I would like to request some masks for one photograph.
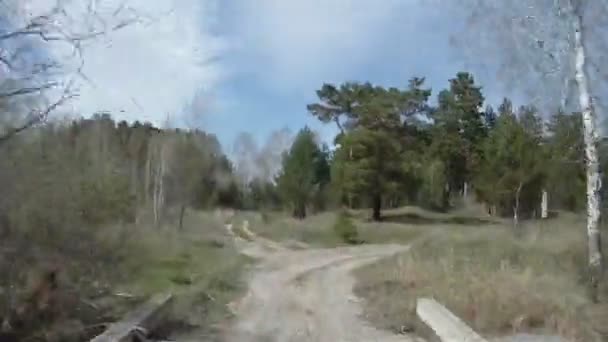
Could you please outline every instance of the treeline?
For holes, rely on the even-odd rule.
[[[581,210],[585,205],[585,171],[581,117],[579,113],[541,113],[531,105],[515,108],[507,98],[496,109],[486,105],[482,91],[470,74],[462,72],[449,81],[449,86],[437,94],[437,105],[431,105],[432,90],[424,86],[424,79],[414,77],[404,89],[388,88],[365,83],[349,82],[338,85],[324,84],[317,92],[318,102],[308,105],[309,112],[323,122],[336,125],[339,132],[334,140],[335,149],[320,143],[314,133],[306,127],[301,130],[283,156],[280,171],[272,178],[243,178],[225,153],[216,137],[200,130],[160,129],[146,123],[115,122],[108,114],[98,114],[91,118],[45,124],[22,133],[0,144],[0,179],[3,195],[0,199],[0,230],[4,235],[13,231],[28,232],[32,238],[61,242],[64,234],[87,234],[87,227],[119,222],[131,223],[152,222],[157,225],[170,221],[181,227],[185,210],[221,207],[256,210],[289,210],[294,217],[303,218],[309,213],[346,206],[352,208],[372,208],[373,219],[381,219],[381,209],[413,204],[436,210],[446,210],[458,204],[462,198],[471,198],[485,204],[491,215],[527,217],[539,214],[542,193],[547,190],[550,209]]]
[[[31,238],[62,243],[63,239],[57,234],[88,234],[87,227],[119,222],[134,223],[143,219],[158,224],[170,218],[181,221],[185,208],[206,208],[214,206],[238,206],[241,200],[230,160],[224,155],[215,136],[196,130],[188,131],[175,129],[161,130],[149,124],[116,122],[106,113],[89,118],[60,123],[49,123],[12,138],[0,146],[2,155],[0,159],[0,187],[4,190],[0,202],[0,210],[3,234],[10,234],[11,230],[30,231]]]
[[[514,107],[511,101],[505,98],[497,108],[485,104],[483,93],[470,73],[461,72],[449,81],[449,86],[437,94],[437,106],[430,105],[431,89],[424,86],[424,79],[414,77],[404,89],[388,88],[365,83],[324,84],[317,92],[319,102],[308,105],[309,112],[323,122],[336,124],[339,132],[335,139],[336,149],[329,154],[324,146],[309,147],[300,140],[314,141],[308,129],[303,129],[284,159],[283,168],[277,183],[284,200],[293,208],[295,217],[303,217],[303,207],[317,208],[320,195],[324,202],[356,208],[372,208],[374,220],[381,219],[381,209],[410,204],[420,205],[435,210],[446,210],[458,204],[462,198],[474,199],[485,204],[488,214],[520,218],[540,215],[541,195],[546,191],[551,209],[578,211],[585,207],[585,164],[581,113],[541,113],[533,106]],[[602,143],[600,154],[605,156],[607,151]],[[325,164],[329,165],[329,181],[326,173]],[[601,169],[606,170],[605,157]]]

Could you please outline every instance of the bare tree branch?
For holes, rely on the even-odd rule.
[[[25,87],[3,93],[0,92],[0,99],[5,98],[23,95],[29,95],[34,93],[38,93],[44,90],[50,89],[57,86],[59,84],[56,82],[52,82],[40,86],[34,87]]]
[[[76,96],[76,95],[70,92],[67,86],[66,89],[60,98],[56,101],[48,106],[43,110],[37,112],[33,112],[25,123],[11,129],[1,135],[0,136],[0,145],[4,144],[13,137],[18,134],[46,120],[50,113]]]
[[[125,28],[133,24],[142,23],[142,17],[127,5],[127,0],[120,3],[118,7],[105,17],[97,9],[97,0],[88,0],[83,13],[69,13],[63,0],[57,0],[52,8],[46,12],[28,19],[18,27],[7,30],[0,29],[0,67],[5,66],[9,74],[8,79],[16,81],[21,86],[0,93],[0,99],[9,99],[21,96],[29,96],[33,95],[47,97],[50,90],[60,89],[61,84],[60,80],[70,73],[88,82],[92,82],[83,72],[85,64],[84,56],[85,42],[91,41],[105,35]],[[77,95],[71,82],[61,90],[61,95],[45,108],[30,112],[24,123],[0,135],[0,144],[23,131],[45,120],[50,113]],[[71,50],[71,55],[67,59],[50,54],[46,60],[40,61],[36,49],[47,49],[46,43],[67,44]],[[0,12],[9,13],[12,6],[0,0]],[[75,65],[70,63],[76,61]]]

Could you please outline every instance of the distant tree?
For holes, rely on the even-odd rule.
[[[206,177],[210,176],[207,171],[210,169],[211,159],[209,155],[205,155],[201,149],[191,137],[177,135],[174,139],[170,154],[172,157],[169,163],[169,169],[167,173],[168,200],[169,204],[177,205],[179,209],[179,214],[178,229],[182,230],[184,214],[188,206],[193,206],[198,199],[196,197],[202,195],[202,188]]]
[[[533,106],[520,106],[517,114],[518,116],[518,120],[528,135],[534,138],[537,143],[541,143],[544,133],[544,122],[540,116],[537,108]]]
[[[380,221],[383,195],[394,192],[399,185],[399,181],[401,174],[400,142],[392,135],[387,132],[377,131],[362,127],[353,130],[344,136],[343,144],[337,152],[336,158],[342,163],[343,181],[343,187],[347,194],[351,194],[360,198],[364,198],[372,208],[372,218]]]
[[[476,167],[480,152],[479,150],[480,144],[487,134],[486,118],[482,108],[484,100],[480,87],[476,85],[472,75],[465,72],[458,72],[455,78],[449,80],[449,89],[441,91],[438,96],[438,107],[432,115],[435,122],[433,144],[432,148],[445,165],[446,177],[448,181],[449,193],[456,191],[466,192],[468,184]]]
[[[338,188],[342,197],[352,204],[353,199],[366,200],[372,208],[372,219],[380,220],[384,197],[393,196],[400,188],[400,181],[404,180],[403,154],[407,121],[426,109],[426,103],[431,91],[423,88],[424,79],[414,78],[409,81],[408,88],[404,90],[374,86],[369,83],[346,83],[338,88],[326,84],[317,93],[322,102],[308,106],[309,111],[324,122],[336,120],[341,131],[336,141],[340,143],[334,154],[332,169],[334,188]],[[341,116],[346,116],[345,122],[340,121]]]
[[[316,187],[321,181],[318,177],[318,167],[319,159],[323,158],[323,154],[316,142],[314,133],[307,127],[299,131],[290,149],[284,153],[282,165],[282,169],[278,175],[277,180],[277,184],[284,201],[292,206],[294,218],[302,219],[306,217],[306,208],[310,203]]]
[[[327,208],[329,200],[329,186],[331,179],[331,154],[327,145],[328,144],[321,144],[318,156],[315,161],[315,189],[313,197],[313,205],[317,211],[325,210]]]
[[[484,122],[486,126],[487,129],[490,130],[494,128],[496,122],[497,116],[497,115],[493,107],[488,105],[485,110],[484,115]]]
[[[515,113],[506,113],[503,107],[503,113],[498,117],[495,128],[491,131],[488,138],[483,145],[483,159],[475,180],[475,187],[481,199],[504,214],[509,212],[513,217],[514,223],[517,224],[521,214],[520,210],[525,206],[529,210],[538,202],[536,198],[532,199],[527,198],[524,194],[540,194],[539,186],[543,176],[544,166],[542,150],[538,138],[530,133],[519,120]]]
[[[549,158],[547,168],[547,188],[551,190],[549,200],[552,205],[558,208],[576,211],[585,208],[585,175],[584,142],[582,128],[582,122],[580,113],[567,114],[563,112],[559,111],[551,117],[547,125],[548,134],[547,141],[547,146]]]

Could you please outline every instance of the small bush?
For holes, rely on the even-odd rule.
[[[334,224],[333,228],[335,233],[345,242],[349,244],[357,244],[362,243],[356,226],[355,225],[346,213],[341,213],[337,218]]]

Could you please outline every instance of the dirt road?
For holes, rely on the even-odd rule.
[[[352,269],[384,257],[408,250],[408,246],[392,245],[369,245],[329,249],[313,249],[289,250],[272,243],[256,240],[252,242],[240,241],[242,252],[261,260],[256,269],[252,271],[247,295],[234,305],[238,318],[226,334],[225,342],[269,342],[325,341],[329,342],[350,341],[396,341],[419,341],[413,337],[393,334],[373,328],[360,317],[361,307],[352,290],[354,280],[350,273]]]

